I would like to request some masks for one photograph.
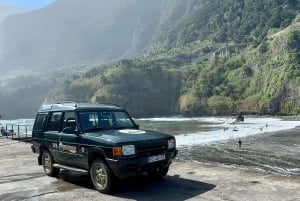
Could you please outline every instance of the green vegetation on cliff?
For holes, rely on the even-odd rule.
[[[300,25],[298,13],[300,3],[296,0],[270,0],[256,1],[245,0],[241,1],[227,0],[177,1],[166,0],[163,5],[164,12],[153,36],[152,42],[143,58],[131,60],[123,60],[113,65],[104,67],[100,66],[87,72],[83,76],[65,81],[64,85],[49,95],[47,101],[67,100],[117,103],[127,108],[137,116],[172,115],[176,114],[197,115],[226,115],[238,112],[272,114],[298,114],[300,110]]]

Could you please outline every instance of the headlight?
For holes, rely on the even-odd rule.
[[[176,147],[176,140],[174,139],[170,139],[172,140],[168,140],[168,149],[172,149]]]
[[[134,155],[135,153],[135,146],[133,145],[123,145],[122,148],[122,154],[125,156],[130,155]]]
[[[113,156],[120,156],[124,155],[122,156],[134,155],[135,153],[135,146],[133,145],[124,145],[121,147],[113,147]]]

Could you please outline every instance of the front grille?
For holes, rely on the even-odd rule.
[[[140,143],[137,146],[137,153],[139,157],[148,156],[157,155],[163,153],[165,153],[167,149],[167,140],[150,140],[152,141],[148,141]]]

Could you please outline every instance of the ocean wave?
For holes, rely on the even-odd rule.
[[[254,135],[260,135],[266,133],[274,132],[291,129],[300,126],[300,121],[285,121],[281,119],[277,118],[249,118],[242,123],[233,124],[230,119],[226,119],[222,118],[223,123],[212,126],[216,128],[211,131],[202,131],[191,133],[183,133],[175,136],[177,142],[177,146],[181,146],[202,144],[206,144],[213,143],[219,141],[223,141],[237,139],[246,137]]]

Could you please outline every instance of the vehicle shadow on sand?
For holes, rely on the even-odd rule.
[[[117,190],[114,194],[116,196],[121,197],[125,199],[130,199],[142,201],[155,200],[176,201],[180,201],[189,199],[202,194],[215,188],[216,186],[212,184],[201,182],[199,181],[182,178],[178,175],[173,176],[167,176],[163,178],[158,180],[154,180],[146,176],[142,176],[130,179],[125,180],[121,180]]]
[[[161,179],[155,180],[145,175],[141,175],[133,178],[127,179],[117,180],[114,192],[110,195],[126,199],[130,199],[142,201],[155,200],[165,200],[180,201],[189,199],[200,195],[215,188],[216,185],[198,181],[184,178],[182,178],[178,175],[170,176],[168,175]],[[70,172],[62,173],[60,174],[59,178],[65,181],[78,186],[94,190],[94,188],[89,176],[90,175],[85,175],[79,174],[75,176]]]

